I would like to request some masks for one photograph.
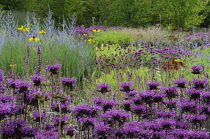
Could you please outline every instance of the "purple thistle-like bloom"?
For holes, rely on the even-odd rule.
[[[61,69],[61,64],[57,64],[55,65],[47,65],[46,68],[50,73],[51,71],[51,74],[58,74],[59,73],[59,69]]]
[[[83,131],[89,128],[89,127],[93,127],[94,126],[94,122],[98,119],[96,118],[91,118],[87,117],[89,118],[81,118],[77,121],[83,122],[82,123],[81,131]]]
[[[186,93],[190,95],[190,99],[191,99],[195,100],[200,98],[200,95],[204,92],[201,90],[189,89],[189,91],[188,89]]]
[[[192,66],[191,69],[194,70],[190,73],[196,74],[200,74],[202,72],[200,70],[204,67],[200,66]]]
[[[21,81],[17,80],[16,82],[15,80],[15,88],[18,88],[19,89],[19,93],[24,93],[22,92],[28,91],[29,88],[32,84]]]
[[[93,106],[86,104],[81,104],[83,105],[75,106],[74,106],[72,110],[75,114],[76,118],[91,117],[95,117],[99,114],[98,113],[97,114],[98,110],[102,110],[103,109],[99,106]]]
[[[19,138],[33,137],[37,134],[38,130],[37,128],[31,127],[27,127],[26,124],[27,124],[26,121],[22,120],[14,120],[12,121],[8,121],[8,122],[1,125],[0,134],[2,134],[3,139],[14,138],[21,139]]]
[[[157,121],[161,123],[162,127],[162,129],[166,130],[164,129],[170,129],[174,126],[176,125],[176,121],[173,119],[157,119]]]
[[[120,82],[120,87],[124,88],[120,90],[127,93],[128,93],[133,90],[130,89],[130,87],[134,86],[132,82],[127,82],[129,83],[123,82],[121,84]]]
[[[176,87],[162,87],[162,89],[166,95],[166,97],[168,97],[169,99],[176,98],[174,97],[178,96],[178,91]]]
[[[57,116],[52,117],[52,121],[54,122],[54,126],[58,126],[57,127],[59,126],[59,121],[60,123],[60,125],[63,130],[64,125],[66,125],[67,124],[69,119],[67,115],[63,115],[60,117],[59,115],[55,115]]]
[[[38,122],[42,121],[42,120],[47,118],[48,116],[46,112],[46,110],[44,110],[40,112],[37,110],[31,115],[35,118],[34,121]]]
[[[74,89],[72,88],[76,86],[76,78],[75,77],[69,78],[61,77],[61,79],[63,86],[70,88],[71,91]]]
[[[187,82],[188,84],[188,81],[181,79],[180,80],[176,80],[175,79],[174,84],[177,84],[177,87],[182,88],[186,88],[185,84],[186,85]]]
[[[187,99],[183,99],[181,103],[180,101],[179,104],[182,110],[182,113],[187,112],[195,113],[197,109],[196,108],[197,103],[195,101],[191,101]]]
[[[149,82],[148,81],[147,86],[149,86],[149,90],[157,90],[159,85],[161,84],[158,82]]]
[[[193,138],[198,139],[209,139],[210,136],[208,132],[200,131],[193,130],[189,130],[188,134],[188,138],[190,138],[190,139],[192,138],[195,139]]]
[[[102,93],[102,94],[108,92],[110,92],[110,90],[108,90],[108,87],[111,87],[110,84],[106,83],[100,83],[96,86],[102,88],[99,90],[98,91]]]
[[[75,126],[67,126],[69,127],[65,127],[66,133],[66,135],[69,135],[70,137],[74,136],[74,132],[76,131]]]
[[[96,105],[101,106],[102,106],[105,101],[104,99],[100,98],[94,98],[93,101]]]
[[[35,86],[39,86],[43,80],[44,81],[45,81],[45,77],[42,75],[35,75],[30,77],[32,81],[33,81]]]
[[[4,71],[0,70],[0,82],[4,81],[5,80]]]
[[[131,106],[133,103],[133,101],[124,101],[123,103],[122,101],[123,109],[126,111],[131,111]]]
[[[108,110],[112,109],[113,107],[114,106],[118,104],[116,101],[108,100],[106,102],[105,100],[102,107],[104,112],[106,112]]]
[[[38,132],[38,134],[36,136],[37,139],[57,139],[59,136],[57,131],[53,130],[44,130],[40,132]]]
[[[164,111],[157,112],[158,117],[161,118],[171,118],[175,116],[176,115],[176,111],[166,111],[162,110]]]
[[[109,131],[110,127],[107,125],[106,125],[102,122],[98,123],[98,124],[94,126],[94,135],[99,139],[106,139],[108,137],[109,133]]]
[[[130,93],[126,93],[127,96],[129,96],[129,98],[135,97],[135,95],[139,94],[139,92],[135,90],[132,91],[128,92]]]
[[[144,113],[142,112],[145,112],[147,108],[147,106],[145,105],[132,105],[131,108],[132,111],[136,114],[140,116],[142,114]]]
[[[8,79],[7,81],[8,85],[9,83],[11,88],[16,88],[16,85],[21,81],[19,80]]]
[[[10,95],[6,96],[4,95],[0,95],[0,102],[5,103],[7,103],[12,101],[16,98],[14,96]]]
[[[204,86],[208,84],[208,81],[206,80],[200,80],[194,79],[192,82],[194,86],[195,89],[203,89],[206,87]]]
[[[197,115],[193,114],[187,114],[189,115],[184,115],[185,118],[190,120],[193,124],[197,124],[198,122],[200,125],[202,120],[206,120],[207,118],[207,116],[203,114],[198,115],[197,113]]]
[[[0,83],[0,94],[3,94],[5,92],[6,86],[7,85],[1,85]]]
[[[171,101],[169,100],[163,100],[163,104],[165,104],[167,108],[176,108],[177,106],[176,105],[178,102],[178,100],[176,99],[172,100]]]
[[[208,104],[210,103],[210,92],[203,92],[201,95],[201,97],[203,97],[204,102]]]
[[[102,115],[103,118],[105,123],[107,122],[107,123],[111,125],[116,124],[117,121],[119,124],[119,125],[123,125],[125,121],[126,123],[127,119],[127,118],[131,117],[131,114],[129,113],[124,112],[126,111],[118,110],[112,110],[108,111],[103,114]]]
[[[59,111],[62,113],[66,113],[70,112],[70,108],[69,110],[70,104],[66,103],[60,103],[60,106],[59,105],[58,103],[54,103],[51,107],[53,111],[59,112]],[[60,107],[60,111],[59,108],[59,106]]]
[[[134,138],[140,136],[138,134],[141,129],[140,127],[140,123],[138,122],[129,122],[125,123],[125,126],[123,127],[123,131],[125,134],[127,138]]]

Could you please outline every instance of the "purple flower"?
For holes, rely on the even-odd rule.
[[[144,111],[146,111],[147,107],[146,105],[132,105],[131,108],[132,111],[139,116],[142,114],[143,114]]]
[[[5,80],[4,71],[0,70],[0,82],[4,81]]]
[[[123,109],[127,111],[131,111],[131,106],[133,103],[133,101],[124,101],[123,103],[122,101]]]
[[[107,123],[111,125],[116,124],[117,121],[119,124],[119,125],[123,125],[125,121],[126,123],[127,119],[127,118],[131,117],[131,114],[129,113],[124,112],[126,111],[118,110],[110,110],[108,111],[103,114],[102,115],[103,118],[105,123],[107,122]]]
[[[86,104],[81,104],[83,105],[75,106],[74,106],[72,110],[75,114],[77,118],[90,117],[95,117],[99,114],[98,113],[97,114],[98,110],[102,110],[103,109],[99,106],[93,106]]]
[[[189,115],[184,115],[185,118],[190,120],[193,124],[197,124],[197,123],[201,124],[202,119],[203,121],[207,119],[207,116],[203,114],[197,115],[199,114],[194,115],[196,114],[187,114]]]
[[[200,70],[204,67],[200,66],[192,66],[191,69],[194,70],[190,73],[196,74],[200,74],[202,72]]]
[[[38,122],[42,121],[42,120],[47,118],[49,116],[46,114],[46,110],[44,110],[40,112],[37,110],[31,115],[35,118],[34,121]]]
[[[189,90],[188,89],[186,93],[190,95],[190,99],[191,99],[195,100],[200,98],[200,95],[204,92],[200,90],[190,89]]]
[[[94,122],[98,119],[96,118],[91,118],[87,117],[89,118],[81,118],[77,121],[83,122],[82,123],[81,131],[83,131],[89,128],[89,127],[93,127],[94,126]]]
[[[38,132],[38,134],[36,136],[37,139],[57,139],[59,136],[57,131],[53,130],[44,130],[40,132]]]
[[[109,131],[110,127],[107,125],[106,125],[102,122],[98,123],[98,124],[94,126],[94,134],[97,138],[102,139],[106,139],[108,137],[109,133]]]
[[[128,122],[124,124],[126,125],[123,127],[123,131],[125,134],[127,138],[133,138],[138,137],[138,134],[140,130],[141,130],[140,125],[138,122],[134,122],[130,123],[132,122]]]
[[[96,86],[102,88],[99,90],[98,91],[102,93],[102,94],[108,92],[110,92],[110,90],[108,90],[108,87],[112,87],[107,83],[100,83]]]
[[[75,77],[69,78],[61,77],[61,79],[63,86],[70,88],[71,91],[74,89],[72,88],[76,86],[76,78]]]
[[[195,113],[196,111],[196,104],[198,104],[194,101],[191,101],[187,99],[183,99],[182,102],[179,103],[180,106],[182,110],[182,113],[187,112]]]
[[[128,92],[130,93],[126,93],[127,96],[129,96],[129,98],[135,97],[135,94],[136,96],[139,92],[135,90],[132,91]]]
[[[60,107],[59,104],[58,103],[54,103],[51,107],[53,111],[64,113],[69,113],[70,111],[69,106],[70,108],[70,104],[66,103],[60,103]],[[60,111],[59,109],[60,108]]]
[[[101,106],[102,106],[105,101],[104,99],[100,98],[94,98],[93,101],[96,105]]]
[[[3,94],[5,92],[6,86],[7,85],[1,85],[0,83],[0,94]]]
[[[66,133],[66,135],[69,135],[70,137],[74,136],[74,132],[76,131],[75,128],[75,126],[68,126],[70,127],[65,127]]]
[[[181,88],[185,88],[185,84],[189,82],[188,81],[181,79],[180,80],[176,80],[175,79],[174,84],[177,84],[177,87]]]
[[[200,95],[202,96],[205,103],[209,104],[210,102],[210,92],[204,92]]]
[[[50,73],[51,71],[51,74],[58,74],[59,73],[59,69],[61,69],[61,64],[57,64],[55,65],[47,65],[46,68]]]
[[[130,89],[130,87],[134,86],[132,82],[127,82],[129,83],[123,82],[121,84],[120,82],[120,87],[124,88],[120,91],[122,91],[128,93],[133,90]]]
[[[161,84],[158,82],[149,82],[148,81],[147,86],[149,86],[149,90],[157,90],[159,85]]]
[[[31,76],[31,80],[33,81],[35,86],[39,86],[43,80],[44,81],[45,81],[45,77],[42,75],[33,75],[35,76]]]
[[[209,139],[210,136],[208,132],[199,131],[193,130],[189,130],[188,138],[189,137],[190,138],[203,139]]]
[[[113,107],[114,106],[119,103],[115,102],[117,101],[107,100],[106,102],[105,100],[102,107],[104,112],[108,111],[106,110],[111,110]]]
[[[206,87],[204,86],[208,84],[208,81],[206,80],[200,80],[194,79],[192,82],[194,86],[195,89],[203,89]]]
[[[12,101],[16,98],[14,96],[10,95],[6,96],[4,95],[0,95],[0,102],[5,103],[7,103]]]
[[[64,125],[66,125],[67,124],[69,119],[67,115],[63,115],[61,116],[57,115],[53,117],[52,118],[53,123],[54,121],[54,126],[59,126],[59,124],[63,130]],[[60,124],[59,123],[60,121]]]
[[[172,100],[163,100],[163,104],[165,104],[167,108],[176,108],[177,106],[176,105],[178,102],[178,100],[176,99]]]
[[[177,91],[176,87],[162,87],[162,89],[166,95],[166,97],[168,97],[169,99],[176,98],[174,97],[178,96],[178,89]]]

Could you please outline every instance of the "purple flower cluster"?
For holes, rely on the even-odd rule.
[[[35,76],[31,76],[31,80],[33,81],[35,86],[39,86],[41,83],[41,82],[45,81],[45,77],[42,75],[33,75]]]
[[[46,68],[51,74],[58,74],[59,73],[59,69],[61,69],[61,64],[57,64],[55,65],[47,65]]]

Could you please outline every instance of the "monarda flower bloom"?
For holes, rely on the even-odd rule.
[[[71,78],[69,78],[61,77],[61,80],[64,87],[66,87],[70,88],[71,91],[73,91],[73,89],[76,85],[76,78],[75,77]]]
[[[190,73],[195,74],[200,74],[202,72],[200,70],[204,67],[200,66],[192,66],[191,69],[194,70]]]
[[[204,89],[205,87],[206,84],[207,86],[208,82],[207,80],[200,80],[194,79],[192,82],[194,86],[193,87],[193,88],[198,89]]]
[[[98,123],[98,124],[94,126],[94,133],[95,137],[97,137],[99,139],[107,139],[109,135],[110,130],[109,132],[110,127],[107,125],[106,125],[102,122]]]
[[[38,133],[35,138],[40,139],[57,139],[59,137],[58,132],[59,131],[51,130],[43,130],[39,132]]]
[[[5,92],[6,86],[7,85],[1,85],[0,83],[0,94],[3,94]]]
[[[196,108],[197,103],[195,101],[191,101],[187,99],[183,99],[181,103],[180,101],[179,104],[182,110],[182,113],[186,112],[195,113],[196,113],[197,109]]]
[[[34,121],[39,122],[41,121],[42,123],[42,120],[47,118],[48,116],[46,112],[46,110],[40,112],[37,110],[31,115],[35,118]]]
[[[29,88],[32,84],[21,81],[17,81],[15,85],[15,87],[19,89],[19,93],[24,93],[22,92],[28,91]]]
[[[93,106],[86,104],[81,104],[83,105],[75,106],[73,107],[72,110],[74,113],[76,117],[76,118],[81,119],[79,118],[90,117],[96,117],[98,115],[98,111],[103,109],[99,106]]]
[[[116,101],[108,100],[106,102],[105,100],[102,106],[104,112],[108,111],[106,110],[111,110],[114,106],[118,104]]]
[[[122,91],[128,93],[131,91],[132,91],[130,87],[134,86],[132,82],[127,82],[129,83],[123,82],[121,84],[120,82],[120,87],[121,87],[123,88],[119,91]]]
[[[0,103],[7,103],[11,102],[16,98],[14,96],[10,95],[6,96],[4,95],[0,95]]]
[[[177,108],[177,105],[176,105],[178,102],[178,100],[176,99],[172,100],[171,101],[169,100],[163,100],[163,104],[165,104],[167,108]]]
[[[185,118],[191,121],[191,123],[195,124],[199,123],[197,124],[201,124],[201,122],[206,120],[207,118],[208,117],[204,114],[199,114],[201,115],[195,114],[197,115],[193,114],[187,114],[189,115],[185,115]]]
[[[113,124],[119,123],[119,125],[123,125],[126,121],[127,123],[128,118],[132,116],[131,115],[130,113],[126,113],[125,111],[119,110],[111,110],[109,111],[108,111],[103,114],[102,115],[104,122],[104,123],[108,123],[111,127]]]
[[[0,71],[0,83],[5,80],[4,72],[1,70]]]
[[[73,137],[75,133],[74,132],[76,131],[75,126],[67,126],[69,127],[65,127],[66,135],[72,137]]]
[[[169,99],[176,98],[174,97],[178,96],[178,89],[177,91],[176,87],[162,87],[162,89],[166,95],[166,97],[168,97]]]
[[[94,104],[98,106],[102,106],[105,101],[104,99],[100,98],[94,98],[93,100]]]
[[[82,131],[83,131],[89,128],[90,127],[94,127],[94,122],[98,119],[96,118],[91,118],[87,117],[89,118],[81,118],[77,121],[82,122],[81,132]]]
[[[210,137],[209,133],[208,132],[200,131],[193,130],[189,130],[188,134],[188,138],[191,139],[209,139]]]
[[[140,136],[138,134],[141,129],[140,127],[140,123],[138,122],[134,122],[130,123],[132,122],[128,122],[124,124],[126,125],[123,127],[123,131],[124,133],[127,138],[136,138]]]
[[[42,83],[41,82],[45,81],[45,77],[42,75],[35,75],[30,77],[33,82],[34,82],[34,86],[38,86]]]
[[[97,91],[100,92],[103,94],[107,92],[110,92],[112,90],[108,90],[108,87],[112,87],[107,83],[100,83],[96,86],[101,88],[101,89]]]
[[[203,96],[203,101],[207,104],[209,104],[210,102],[210,92],[203,92],[201,95],[202,98]]]
[[[186,93],[190,95],[190,99],[196,100],[200,98],[200,95],[204,92],[201,90],[189,89],[189,91],[188,89]]]
[[[148,82],[147,85],[149,88],[149,90],[157,90],[159,85],[161,84],[158,82]]]
[[[59,69],[61,69],[61,64],[57,64],[55,65],[47,65],[46,68],[51,74],[58,74],[59,73]]]
[[[57,127],[55,126],[59,127],[57,126],[61,125],[61,129],[63,129],[64,126],[67,125],[69,119],[67,115],[63,115],[61,116],[57,115],[53,117],[52,118],[52,122],[54,122],[54,126]],[[60,125],[59,123],[60,121]]]
[[[133,101],[125,101],[121,103],[123,105],[123,109],[128,112],[129,111],[131,111],[131,106],[133,103]]]
[[[64,113],[69,113],[70,111],[70,107],[69,109],[70,105],[71,104],[65,103],[60,103],[60,107],[59,104],[58,103],[54,103],[51,107],[53,111]],[[60,111],[59,109],[60,108]]]
[[[177,87],[180,88],[186,88],[185,84],[186,85],[187,82],[188,84],[188,81],[181,79],[180,80],[176,80],[175,79],[174,84],[177,84]]]

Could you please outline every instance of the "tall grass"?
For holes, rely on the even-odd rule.
[[[0,63],[0,67],[8,73],[11,69],[10,64],[16,64],[15,71],[17,76],[22,76],[26,74],[31,75],[36,74],[38,66],[41,66],[41,73],[45,73],[45,66],[48,65],[58,64],[62,64],[62,76],[75,76],[79,79],[85,74],[90,73],[93,67],[94,57],[94,50],[92,46],[76,39],[72,28],[75,21],[74,16],[71,23],[66,22],[62,24],[62,29],[56,29],[54,26],[54,21],[52,17],[52,14],[49,10],[48,16],[43,20],[45,24],[41,24],[39,19],[34,16],[31,18],[28,16],[25,17],[25,27],[29,28],[29,31],[22,31],[17,29],[20,27],[14,18],[14,13],[10,12],[2,14],[2,21],[0,27],[2,30],[0,33],[1,38],[0,43],[0,56],[1,58]],[[38,41],[29,41],[28,39],[33,37],[41,39]],[[37,49],[41,49],[41,54],[37,54]],[[38,32],[45,29],[46,33],[40,33]],[[38,65],[39,61],[41,61],[41,65]]]

